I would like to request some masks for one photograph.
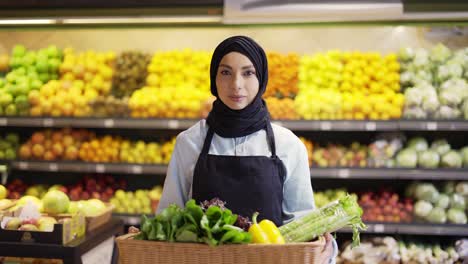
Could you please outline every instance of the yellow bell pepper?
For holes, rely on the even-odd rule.
[[[284,244],[285,241],[276,225],[272,221],[265,219],[258,223],[257,222],[257,217],[259,213],[255,212],[252,218],[253,223],[251,227],[250,227],[248,231],[252,236],[252,242],[260,244]]]

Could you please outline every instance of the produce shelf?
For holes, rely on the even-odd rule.
[[[433,180],[464,180],[468,179],[468,169],[412,169],[398,168],[311,168],[311,178],[321,178],[364,179],[411,179],[418,180],[416,179]]]
[[[167,165],[153,164],[155,165],[137,164],[113,163],[89,163],[77,161],[59,161],[55,162],[41,161],[13,161],[11,164],[12,169],[16,170],[29,171],[61,172],[71,172],[94,173],[114,173],[137,174],[165,174],[167,169]]]
[[[468,169],[413,169],[391,168],[311,168],[311,178],[330,178],[353,179],[400,179],[443,180],[468,180]],[[117,163],[92,163],[76,161],[9,161],[12,170],[29,171],[62,172],[104,173],[144,174],[165,174],[167,171],[167,165],[163,164],[139,164]]]
[[[48,127],[52,128],[57,127],[103,128],[142,129],[157,129],[180,130],[187,129],[196,123],[200,119],[148,119],[126,118],[96,118],[58,117],[0,117],[0,127]],[[274,120],[273,123],[280,125],[295,131],[398,131],[402,130],[415,131],[468,131],[468,121],[461,120],[451,121],[429,121],[407,120],[380,121],[358,120],[332,120],[328,121],[324,120],[317,121],[313,120]]]
[[[409,224],[399,223],[365,223],[369,228],[361,233],[378,234],[391,234],[414,235],[422,235],[445,236],[468,236],[468,225],[442,224],[419,224],[413,223]],[[345,228],[337,232],[349,233],[352,232],[350,228]]]

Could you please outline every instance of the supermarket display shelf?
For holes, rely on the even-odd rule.
[[[367,179],[411,179],[438,180],[464,180],[468,179],[468,169],[414,169],[392,168],[311,168],[311,178],[318,178]],[[144,174],[165,174],[167,170],[167,165],[163,164],[138,164],[116,163],[92,163],[77,161],[10,161],[11,169],[15,170],[24,171],[64,172],[102,173]]]
[[[11,161],[11,169],[15,170],[28,171],[60,172],[70,172],[93,173],[113,173],[136,174],[165,174],[167,169],[167,165],[159,164],[150,164],[152,165],[143,164],[110,163],[90,163],[78,161],[37,161]]]
[[[357,120],[322,120],[318,121],[314,120],[274,120],[273,123],[280,125],[295,131],[396,131],[400,130],[417,131],[468,131],[468,121],[460,120],[440,120],[436,121],[404,120],[381,121]],[[144,129],[160,129],[179,130],[186,129],[195,124],[200,119],[147,119],[125,118],[87,118],[65,117],[6,117],[4,116],[0,118],[0,127],[64,127],[101,128]]]
[[[337,178],[348,179],[346,178],[355,179],[401,179],[416,180],[420,179],[429,180],[468,180],[468,169],[448,169],[444,168],[438,169],[417,169],[395,168],[311,168],[311,174],[312,178]]]
[[[413,235],[421,235],[444,236],[468,236],[468,225],[442,224],[423,224],[413,223],[409,224],[403,223],[366,223],[368,228],[361,233],[378,234],[390,234]],[[352,232],[350,228],[345,228],[338,231],[339,232],[347,233]]]

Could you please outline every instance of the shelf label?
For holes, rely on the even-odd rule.
[[[134,165],[132,166],[131,167],[131,172],[134,174],[141,174],[143,169],[142,170],[142,166],[138,165]]]
[[[43,127],[52,127],[54,124],[54,119],[50,118],[44,118],[43,121]]]
[[[139,225],[140,223],[140,218],[136,217],[127,217],[125,223],[128,225]]]
[[[377,233],[381,233],[385,232],[385,226],[382,224],[375,224],[374,227],[374,231]]]
[[[350,173],[349,169],[339,169],[338,172],[338,177],[341,178],[349,178],[350,174]]]
[[[104,122],[104,127],[107,128],[113,128],[114,126],[114,120],[112,119],[105,119]]]
[[[101,164],[97,164],[95,168],[95,171],[98,173],[105,173],[106,169],[105,170],[105,165]]]
[[[277,121],[275,121],[273,122],[271,123],[279,126],[283,126],[282,127],[284,126],[282,122]]]
[[[29,167],[29,163],[27,162],[18,162],[18,168],[22,170],[27,170]]]
[[[437,130],[438,127],[437,122],[427,122],[426,127],[426,129],[432,131]]]
[[[367,122],[365,125],[365,130],[370,131],[375,131],[376,129],[376,123],[374,122]]]
[[[0,126],[7,126],[8,124],[8,119],[6,118],[0,118]]]
[[[54,172],[58,171],[58,165],[55,163],[50,163],[49,166],[49,171],[53,171]]]
[[[329,122],[321,122],[320,125],[320,129],[323,130],[331,130],[332,124]]]
[[[114,236],[112,236],[100,244],[90,250],[81,256],[81,260],[83,264],[104,264],[111,263],[112,259],[112,255],[114,250]]]
[[[179,127],[179,121],[177,120],[169,120],[168,123],[168,128],[173,129],[178,129]]]

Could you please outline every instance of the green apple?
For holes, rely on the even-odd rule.
[[[14,57],[21,57],[25,55],[27,51],[25,47],[26,46],[20,45],[15,45],[13,48],[12,53]]]
[[[0,200],[5,199],[7,197],[8,193],[7,189],[4,187],[6,186],[0,185]]]
[[[15,105],[13,104],[9,104],[8,106],[7,104],[5,111],[5,115],[9,116],[13,116],[17,115],[17,109]]]
[[[4,93],[0,95],[0,106],[6,107],[7,106],[11,103],[12,103],[13,99],[13,96],[11,94],[7,93]]]
[[[12,218],[6,223],[5,229],[12,230],[17,230],[20,226],[22,222],[22,220],[20,218],[16,217]]]

